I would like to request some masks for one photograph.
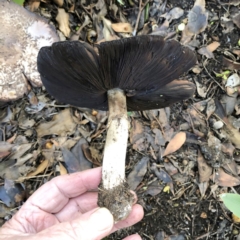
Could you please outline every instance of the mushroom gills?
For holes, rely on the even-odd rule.
[[[81,107],[98,109],[103,110],[109,110],[108,127],[103,159],[102,176],[102,181],[100,188],[98,204],[102,207],[107,207],[113,214],[115,221],[121,220],[127,217],[131,210],[135,199],[128,186],[125,180],[125,163],[128,135],[128,124],[127,111],[157,109],[168,106],[173,103],[190,97],[193,93],[195,89],[194,85],[185,81],[179,81],[175,80],[182,74],[193,66],[196,62],[196,56],[190,49],[183,47],[178,41],[165,41],[161,36],[140,36],[108,42],[103,43],[98,46],[98,55],[91,46],[80,42],[61,42],[55,43],[50,47],[45,47],[40,50],[38,57],[38,69],[41,75],[43,83],[49,93],[62,102]]]
[[[175,102],[183,100],[191,96],[195,90],[194,84],[189,85],[192,89],[187,91],[180,86],[176,88],[173,95],[168,95],[169,98],[164,102],[158,96],[165,93],[163,89],[167,90],[168,84],[190,69],[196,62],[196,56],[191,50],[183,46],[178,42],[173,40],[165,41],[161,36],[140,36],[103,43],[98,46],[98,55],[95,49],[88,44],[77,41],[68,41],[55,43],[50,47],[45,47],[41,49],[38,55],[38,68],[44,85],[49,93],[61,102],[70,104],[75,106],[98,109],[108,111],[107,91],[116,88],[120,88],[126,92],[127,100],[127,109],[130,111],[149,110],[168,106]]]

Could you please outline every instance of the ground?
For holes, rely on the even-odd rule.
[[[219,197],[221,193],[230,192],[239,193],[240,178],[239,155],[240,142],[239,125],[239,83],[230,84],[227,79],[235,73],[239,76],[240,42],[239,20],[235,16],[240,14],[239,1],[205,1],[196,1],[196,5],[201,7],[201,18],[193,11],[192,16],[198,24],[193,26],[197,32],[180,32],[177,27],[183,22],[187,30],[191,8],[195,5],[193,0],[142,1],[143,12],[139,19],[137,34],[159,34],[168,39],[174,38],[192,49],[197,55],[197,62],[194,68],[180,77],[196,84],[196,90],[192,98],[175,104],[169,108],[139,112],[129,112],[130,134],[126,162],[126,172],[128,183],[138,194],[138,203],[143,206],[145,215],[142,221],[128,229],[122,230],[111,235],[106,239],[120,239],[132,233],[139,233],[143,239],[165,240],[170,239],[201,239],[205,240],[216,239],[240,239],[240,226],[232,217],[232,213],[226,208]],[[0,223],[5,223],[30,195],[45,182],[55,176],[101,165],[102,154],[106,135],[107,117],[106,112],[72,107],[56,101],[43,89],[30,87],[30,93],[17,101],[1,104],[0,119],[1,123],[0,168],[0,200]],[[114,32],[107,24],[106,19],[114,23],[128,21],[134,30],[139,12],[138,1],[96,1],[90,5],[88,1],[68,1],[63,3],[41,2],[35,7],[33,0],[25,1],[25,6],[48,18],[61,32],[61,40],[79,39],[92,44],[130,36],[130,33]],[[20,183],[15,183],[13,196],[8,196],[4,190],[5,179],[13,179]],[[62,14],[60,22],[56,20],[59,8],[64,8],[69,14],[67,21]],[[165,15],[178,6],[184,12],[178,16],[179,10],[171,15]],[[81,29],[82,23],[90,18],[86,26]],[[20,199],[14,198],[17,194],[21,195]],[[209,48],[201,49],[211,44]]]

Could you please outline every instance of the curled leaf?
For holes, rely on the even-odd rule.
[[[39,175],[38,174],[43,172],[49,165],[49,160],[46,159],[42,162],[41,163],[37,168],[36,170],[32,172],[27,175],[28,177],[33,176]]]
[[[223,66],[230,70],[240,70],[240,63],[236,62],[233,61],[225,57],[223,57],[222,62]]]
[[[58,13],[56,17],[56,20],[58,23],[60,31],[67,37],[69,37],[71,31],[69,27],[69,15],[64,9],[60,8],[58,8]]]
[[[172,138],[167,146],[167,147],[164,152],[163,156],[165,156],[172,153],[176,151],[185,143],[186,139],[186,133],[184,132],[180,132],[178,133]]]
[[[113,23],[115,24],[111,24],[112,29],[116,32],[120,32],[129,33],[133,31],[132,26],[128,23]]]

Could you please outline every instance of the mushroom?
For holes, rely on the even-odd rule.
[[[0,37],[0,101],[6,102],[8,101],[15,100],[23,96],[27,91],[28,84],[26,78],[31,81],[32,85],[38,87],[43,86],[37,69],[37,55],[40,48],[44,46],[50,46],[54,42],[58,41],[59,39],[53,27],[50,26],[45,19],[35,14],[28,11],[21,6],[6,0],[0,0],[0,20],[1,24]]]
[[[188,70],[196,63],[196,56],[190,49],[183,47],[178,41],[165,41],[161,36],[138,36],[114,41],[101,43],[97,48],[99,54],[88,44],[81,42],[61,42],[55,43],[50,47],[45,47],[40,50],[38,57],[38,67],[43,83],[50,94],[60,101],[76,106],[105,110],[109,110],[108,127],[103,159],[102,174],[102,181],[99,194],[98,206],[105,206],[111,211],[116,221],[126,218],[130,212],[134,199],[133,194],[130,192],[125,180],[125,162],[128,134],[128,125],[127,110],[132,111],[151,109],[158,109],[191,97],[195,89],[194,85],[186,80],[174,80]]]

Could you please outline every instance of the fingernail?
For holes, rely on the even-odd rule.
[[[104,231],[113,227],[114,223],[113,217],[109,210],[105,208],[99,208],[91,214],[90,219],[90,220],[95,228],[96,229],[100,231]]]

